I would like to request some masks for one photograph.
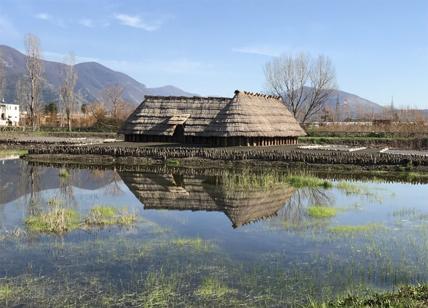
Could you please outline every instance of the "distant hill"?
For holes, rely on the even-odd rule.
[[[124,95],[125,100],[136,105],[142,101],[145,95],[157,95],[166,96],[170,95],[183,96],[191,96],[195,95],[170,85],[154,88],[149,88],[127,75],[123,73],[112,70],[96,62],[88,62],[84,63],[80,63],[75,66],[78,78],[75,90],[81,99],[81,103],[90,103],[100,96],[101,91],[106,87],[113,85],[120,85],[125,86]],[[6,70],[6,81],[5,90],[3,95],[6,101],[14,102],[16,97],[16,83],[25,73],[25,56],[17,50],[7,46],[0,45],[0,60]],[[58,91],[63,79],[64,64],[51,61],[44,61],[44,84],[42,94],[43,101],[46,102],[58,101]]]
[[[354,119],[366,115],[374,114],[375,115],[379,115],[383,113],[386,108],[376,103],[353,94],[343,91],[335,90],[330,97],[326,104],[326,107],[335,112],[338,110],[340,120],[345,120],[346,118],[350,118]]]

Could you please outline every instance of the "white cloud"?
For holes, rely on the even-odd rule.
[[[88,18],[83,18],[85,19],[80,19],[78,22],[80,25],[90,28],[94,27],[94,23],[93,20],[92,20]]]
[[[64,28],[66,27],[66,24],[63,19],[59,18],[56,18],[48,13],[42,12],[35,15],[33,16],[36,18],[43,21],[48,22],[54,25],[59,27]]]
[[[118,20],[120,24],[131,27],[145,30],[146,31],[154,31],[158,29],[159,29],[162,24],[162,20],[158,20],[153,22],[147,22],[137,15],[117,14],[113,15],[117,21]]]
[[[36,18],[42,20],[51,20],[52,18],[52,16],[46,13],[39,13],[35,15]]]
[[[64,61],[68,55],[69,54],[64,54],[55,52],[45,51],[47,52],[43,52],[43,54],[46,60],[58,62],[64,62]],[[89,57],[76,56],[78,55],[75,56],[76,63],[89,62],[98,62],[101,60],[100,59]]]
[[[285,48],[276,47],[272,46],[266,46],[248,46],[233,48],[232,49],[233,52],[258,55],[274,57],[274,56],[278,56],[283,52]]]

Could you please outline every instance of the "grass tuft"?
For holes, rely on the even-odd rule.
[[[350,235],[358,233],[368,233],[376,231],[381,229],[385,227],[381,224],[377,224],[373,223],[372,224],[360,225],[341,225],[335,226],[328,228],[328,231],[332,233],[339,234]]]
[[[333,187],[332,183],[326,180],[311,176],[301,176],[293,175],[287,177],[287,182],[292,186],[295,188],[312,187],[320,187],[328,189]]]
[[[0,150],[0,157],[17,156],[23,156],[28,154],[28,151],[26,150]]]
[[[193,238],[195,239],[189,238],[179,238],[171,241],[171,244],[178,247],[178,248],[182,248],[187,247],[197,251],[207,251],[211,249],[212,248],[212,244],[207,241],[203,240],[200,238]]]
[[[130,225],[136,223],[136,215],[130,214],[124,210],[118,210],[117,208],[111,207],[98,206],[91,209],[89,214],[84,221],[87,226],[98,226],[121,225]]]
[[[396,291],[392,291],[381,293],[371,292],[367,294],[359,295],[347,294],[349,295],[332,300],[327,303],[311,303],[309,307],[427,307],[428,303],[428,285],[417,285],[415,286],[402,286]]]
[[[229,287],[221,282],[214,278],[209,277],[204,280],[199,288],[195,291],[195,295],[205,299],[217,299],[222,298],[233,293],[237,293],[237,290],[229,288]]]
[[[1,283],[0,286],[0,302],[7,301],[11,298],[12,298],[16,291],[10,284],[6,283]]]
[[[333,207],[323,206],[318,205],[314,205],[308,208],[308,214],[310,217],[319,218],[328,218],[336,216],[337,212],[337,209]]]
[[[55,207],[47,212],[34,215],[28,217],[25,222],[30,231],[44,233],[55,233],[60,234],[74,230],[78,228],[80,224],[80,219],[79,214],[77,211],[70,209],[66,209]]]
[[[71,174],[67,171],[69,170],[64,169],[60,169],[59,172],[59,177],[66,178],[68,178],[70,175]]]

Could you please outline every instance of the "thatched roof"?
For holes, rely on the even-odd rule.
[[[279,97],[240,91],[235,91],[235,96],[231,98],[219,97],[173,97],[147,96],[141,105],[133,112],[124,125],[120,132],[124,134],[139,134],[172,136],[177,125],[185,123],[185,135],[191,136],[214,137],[228,137],[232,136],[251,137],[294,137],[306,135],[304,131],[283,103]]]
[[[176,125],[186,123],[185,135],[201,135],[206,128],[220,111],[225,107],[231,98],[217,97],[173,97],[151,96],[146,96],[143,102],[130,116],[122,128],[120,133],[127,134],[163,135],[172,136],[174,132]]]
[[[277,213],[286,203],[290,198],[294,190],[290,187],[284,186],[280,186],[267,190],[256,190],[250,191],[228,190],[223,187],[206,183],[206,177],[200,176],[188,176],[179,180],[182,181],[179,185],[175,176],[156,174],[120,172],[120,175],[125,183],[139,200],[143,203],[145,209],[158,209],[204,211],[214,211],[223,212],[230,220],[235,228],[246,224],[277,215]]]

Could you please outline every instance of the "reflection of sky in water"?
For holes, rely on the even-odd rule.
[[[43,184],[46,188],[41,187],[37,193],[37,201],[44,204],[50,199],[67,197],[69,206],[77,210],[84,216],[95,205],[111,206],[125,208],[167,230],[167,235],[149,234],[145,228],[138,228],[128,234],[137,242],[148,237],[191,238],[197,237],[214,242],[224,252],[236,262],[264,262],[270,255],[272,264],[282,264],[304,268],[313,262],[315,267],[325,259],[335,260],[338,267],[346,267],[349,258],[366,266],[376,268],[378,260],[373,257],[374,263],[370,264],[372,256],[358,253],[368,245],[372,245],[376,249],[385,249],[383,253],[399,264],[406,262],[413,266],[408,279],[411,283],[418,272],[418,281],[425,281],[428,277],[428,271],[421,272],[421,266],[428,263],[428,257],[423,250],[425,246],[420,247],[420,251],[411,251],[412,247],[408,238],[428,244],[428,235],[424,233],[419,235],[414,226],[424,223],[424,214],[428,214],[426,199],[428,195],[427,185],[415,185],[396,183],[362,182],[349,182],[363,188],[368,195],[349,195],[335,188],[322,192],[331,203],[329,205],[339,209],[336,217],[325,219],[310,218],[307,214],[308,199],[303,197],[300,202],[296,202],[296,190],[292,197],[276,215],[233,229],[231,220],[221,211],[189,211],[146,209],[125,183],[116,177],[116,181],[109,180],[113,172],[97,171],[96,178],[103,180],[98,188],[94,185],[91,171],[70,170],[70,178]],[[25,228],[23,223],[29,210],[30,195],[28,191],[9,202],[0,206],[0,227],[4,230],[12,230],[17,227]],[[362,233],[351,236],[332,235],[328,230],[330,226],[353,225],[366,225],[371,223],[385,226],[386,230],[370,235]],[[96,239],[97,235],[93,233],[88,234],[79,231],[74,234],[66,235],[65,240],[79,241]],[[328,278],[336,277],[323,268],[317,268],[328,286]],[[58,175],[59,169],[41,167],[43,174]],[[14,251],[9,249],[7,253],[18,259],[24,258],[19,248]],[[111,237],[119,230],[101,231],[98,236],[106,234]],[[29,258],[36,265],[40,261],[35,256],[33,261],[30,254]],[[404,261],[397,257],[401,254],[410,259]],[[3,173],[1,182],[6,186]],[[365,277],[366,282],[370,282],[372,278]],[[51,237],[45,237],[45,241],[50,241]],[[387,246],[388,241],[392,243],[391,248]],[[62,182],[62,190],[57,184]],[[387,287],[391,284],[379,284]],[[85,189],[87,183],[91,188]],[[63,192],[68,191],[68,195]]]

